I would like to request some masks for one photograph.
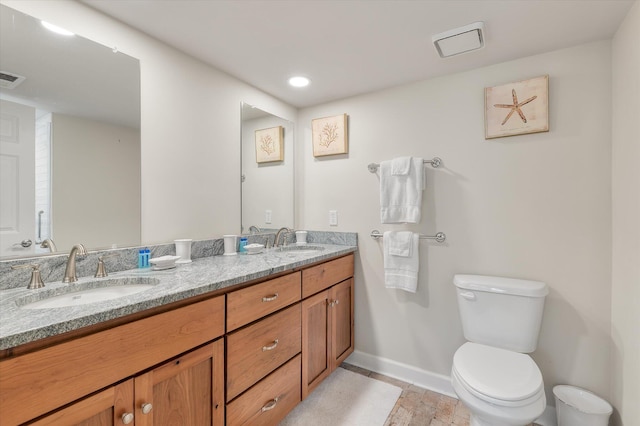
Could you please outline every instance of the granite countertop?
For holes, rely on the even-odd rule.
[[[104,278],[82,277],[74,284],[46,283],[44,288],[33,290],[22,288],[0,291],[0,350],[7,349],[124,316],[210,292],[228,288],[238,284],[298,268],[317,262],[355,252],[356,246],[321,244],[313,243],[313,247],[322,247],[322,250],[302,252],[269,250],[255,255],[241,254],[234,256],[219,255],[197,259],[191,263],[178,265],[175,269],[156,271],[148,269],[136,269],[113,273]],[[20,307],[27,301],[36,301],[42,296],[49,297],[93,287],[107,286],[121,278],[154,282],[153,288],[132,295],[110,300],[70,307],[42,309],[25,309]]]

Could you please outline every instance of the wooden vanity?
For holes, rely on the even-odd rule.
[[[240,425],[245,424],[276,425],[353,351],[353,288],[354,254],[344,256],[251,283],[239,285],[146,313],[141,313],[59,339],[46,340],[42,347],[34,345],[0,361],[0,423],[4,426],[25,424],[34,425],[195,425]]]

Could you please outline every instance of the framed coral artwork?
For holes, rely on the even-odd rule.
[[[487,139],[549,131],[548,98],[548,75],[493,87],[485,88],[485,139]]]
[[[346,113],[339,115],[312,120],[312,132],[313,154],[316,157],[349,153],[348,152],[347,115]]]
[[[284,153],[283,138],[284,130],[283,126],[268,128],[255,131],[255,136],[256,158],[257,163],[263,163],[280,161],[284,161]]]

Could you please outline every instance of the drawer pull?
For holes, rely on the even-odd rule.
[[[261,411],[264,412],[271,410],[275,408],[279,399],[279,397],[277,397],[270,401],[262,407]]]
[[[141,405],[141,410],[143,414],[147,414],[151,412],[153,407],[151,403],[145,403]]]
[[[124,413],[121,418],[123,424],[127,425],[132,423],[134,419],[134,415],[131,413]]]
[[[262,351],[269,351],[274,349],[277,347],[279,339],[275,339],[272,345],[262,347]]]
[[[264,297],[262,298],[262,302],[268,302],[276,300],[278,297],[278,293],[276,293],[272,296],[268,297]]]

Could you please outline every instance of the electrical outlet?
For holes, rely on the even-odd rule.
[[[271,224],[272,222],[272,210],[265,210],[265,224]]]
[[[338,224],[338,214],[337,210],[330,210],[329,213],[329,225],[332,226],[337,226]]]

